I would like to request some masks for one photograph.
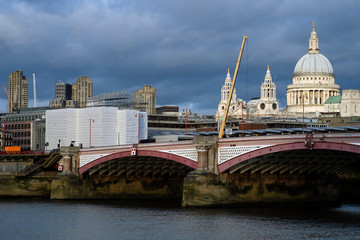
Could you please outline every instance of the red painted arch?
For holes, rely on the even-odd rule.
[[[136,156],[131,155],[131,151],[130,150],[114,153],[97,159],[79,168],[79,174],[82,174],[87,171],[91,168],[97,165],[114,159],[128,157],[144,156],[151,157],[156,157],[166,159],[173,161],[178,162],[187,166],[191,168],[196,169],[197,168],[197,164],[198,163],[193,160],[184,157],[169,153],[150,150],[141,150],[137,149],[137,153]]]
[[[219,165],[218,164],[218,169],[220,173],[221,173],[238,164],[247,160],[260,156],[278,152],[295,150],[308,149],[308,147],[306,147],[304,142],[295,142],[293,143],[288,143],[276,145],[259,149],[245,153],[239,156],[237,156]],[[331,150],[349,152],[360,154],[360,146],[347,143],[331,142],[319,141],[313,143],[312,149]]]

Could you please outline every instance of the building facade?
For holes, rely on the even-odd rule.
[[[49,102],[49,107],[58,108],[72,108],[79,107],[79,102],[75,101],[75,97],[73,98],[73,94],[75,96],[77,87],[76,88],[76,83],[72,85],[73,84],[69,84],[62,82],[60,82],[55,85],[55,99]]]
[[[279,104],[276,99],[276,87],[272,79],[269,67],[266,73],[264,81],[261,86],[261,97],[251,99],[248,103],[236,98],[236,92],[235,88],[230,104],[228,117],[238,119],[245,117],[248,119],[253,119],[266,117],[297,118],[304,115],[308,118],[327,117],[338,117],[343,118],[360,117],[360,95],[359,90],[349,89],[343,90],[341,96],[341,90],[339,85],[335,83],[335,77],[333,68],[330,62],[324,55],[320,54],[319,47],[319,42],[313,21],[313,28],[310,35],[308,53],[299,59],[295,66],[291,84],[287,86],[287,106],[283,109],[279,111]],[[229,72],[221,89],[221,98],[216,115],[217,120],[222,119],[229,96],[232,81]],[[241,101],[246,107],[246,115],[242,114]]]
[[[78,78],[76,83],[72,84],[72,100],[76,102],[80,108],[85,108],[86,106],[86,101],[87,99],[92,97],[93,95],[93,85],[92,81],[89,77],[85,76],[82,76]]]
[[[304,114],[315,114],[323,111],[325,101],[332,96],[340,96],[340,86],[335,83],[335,77],[332,65],[328,59],[324,55],[320,54],[319,47],[319,43],[316,31],[315,30],[315,25],[313,22],[313,29],[310,36],[308,53],[301,57],[295,67],[293,77],[293,83],[287,87],[287,107],[286,111],[289,113],[302,113],[304,107]]]
[[[349,89],[345,90],[343,90],[341,99],[340,108],[340,113],[341,117],[347,117],[360,116],[360,97],[359,90]]]
[[[72,143],[76,146],[83,147],[104,146],[128,144],[136,144],[148,137],[148,120],[146,112],[140,112],[136,110],[120,110],[116,107],[93,107],[89,108],[65,109],[46,110],[46,138],[45,142],[49,145],[47,150],[57,149],[59,144],[62,146],[70,146]]]
[[[216,113],[216,120],[220,120],[222,119],[225,112],[227,102],[230,96],[230,92],[232,81],[229,70],[228,68],[227,76],[226,76],[224,84],[221,89],[221,97],[220,101],[218,105],[218,109]],[[237,96],[236,92],[236,88],[234,86],[234,88],[228,111],[228,117],[235,118],[240,118],[247,113],[241,110],[244,106],[245,108],[245,103],[242,99],[238,99]]]
[[[57,82],[55,86],[55,99],[71,100],[72,98],[72,86],[73,85],[62,82]]]
[[[18,113],[4,114],[1,118],[2,125],[4,126],[6,133],[11,134],[12,144],[14,146],[20,146],[22,151],[31,151],[36,150],[32,148],[33,142],[44,142],[44,139],[34,139],[39,135],[33,136],[33,121],[45,120],[45,107],[40,107],[38,108],[32,108],[20,109]],[[44,145],[40,146],[40,144],[38,150],[42,148],[43,151]],[[45,132],[45,128],[41,131]]]
[[[8,83],[8,92],[10,100],[8,103],[8,112],[11,113],[18,109],[25,108],[29,107],[28,106],[28,78],[27,78],[23,75],[23,71],[19,70],[15,70],[15,71],[9,74]]]
[[[272,77],[268,66],[264,81],[261,86],[261,95],[260,99],[257,104],[257,108],[258,114],[256,115],[265,116],[270,116],[277,115],[279,112],[279,103],[277,102],[276,95],[276,86],[274,82],[272,81]]]
[[[0,131],[0,142],[1,150],[4,151],[5,147],[8,146],[12,146],[12,133],[8,131],[5,131],[5,136],[4,133],[4,129],[2,126],[2,129]]]
[[[145,84],[144,89],[139,89],[134,92],[134,97],[142,97],[145,101],[146,105],[146,109],[149,115],[150,114],[156,114],[156,89],[155,87],[151,87],[151,85],[146,85]],[[139,108],[136,106],[134,107],[137,109]],[[141,109],[139,109],[139,110],[143,110]]]

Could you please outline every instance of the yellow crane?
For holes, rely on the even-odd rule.
[[[9,101],[11,105],[12,110],[14,110],[14,105],[9,94],[8,93],[8,92],[5,86],[3,86],[3,87],[5,91]]]
[[[247,36],[243,36],[243,39],[236,66],[235,71],[234,73],[229,95],[224,113],[222,120],[221,126],[219,130],[219,136],[218,134],[219,139],[223,137],[225,125],[226,125],[226,121],[231,100],[233,93],[233,92],[235,85],[236,79],[238,72],[239,66],[241,61],[242,55],[246,40],[248,38]]]

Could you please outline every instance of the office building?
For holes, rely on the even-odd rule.
[[[9,74],[8,83],[8,92],[10,101],[8,101],[8,112],[11,113],[17,110],[17,109],[26,108],[28,107],[28,78],[26,78],[21,70],[15,70],[15,71]]]

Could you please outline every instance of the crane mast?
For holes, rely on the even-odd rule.
[[[5,86],[3,86],[3,87],[5,91],[11,106],[12,112],[14,109],[14,105],[9,94],[8,93],[8,92]]]
[[[248,38],[247,36],[243,36],[243,39],[236,66],[231,86],[229,95],[224,113],[222,120],[221,126],[219,130],[219,136],[218,134],[219,139],[223,137],[224,131],[224,130],[226,123],[228,113],[234,89],[237,76],[242,56],[242,55],[246,40]]]

